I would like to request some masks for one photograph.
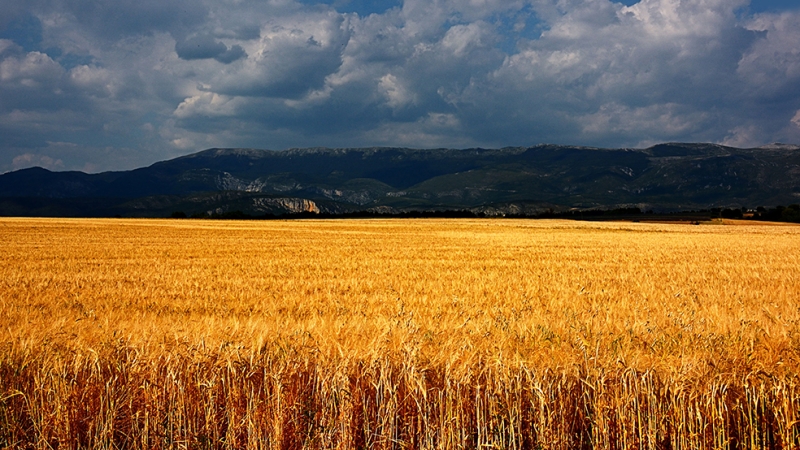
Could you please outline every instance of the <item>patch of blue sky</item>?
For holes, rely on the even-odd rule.
[[[371,14],[381,14],[393,8],[402,6],[403,0],[302,0],[300,2],[308,5],[321,4],[329,5],[341,13],[357,13],[360,17],[365,17]]]
[[[43,31],[42,23],[37,17],[31,14],[25,14],[15,18],[5,27],[0,29],[0,39],[7,39],[12,41],[28,52],[41,50]]]
[[[81,65],[90,65],[95,63],[94,58],[90,55],[78,55],[71,53],[64,54],[62,50],[56,47],[43,48],[43,27],[40,19],[31,14],[24,14],[10,21],[7,26],[0,29],[0,39],[7,39],[12,41],[21,47],[27,52],[32,52],[36,51],[44,53],[57,62],[63,67],[68,70]]]
[[[498,46],[503,52],[510,55],[518,52],[520,43],[536,40],[540,39],[542,32],[546,29],[544,21],[539,20],[532,8],[527,6],[513,14],[504,14],[499,16],[494,19],[494,23],[498,26],[499,33],[502,38]]]
[[[751,0],[749,7],[749,9],[752,13],[769,12],[779,12],[789,10],[796,10],[800,9],[800,1],[796,0]]]
[[[49,53],[50,48],[47,53],[63,67],[68,70],[78,66],[85,65],[95,65],[96,63],[95,59],[90,55],[78,55],[71,53],[60,55],[56,57]]]

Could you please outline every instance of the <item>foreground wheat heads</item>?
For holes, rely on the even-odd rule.
[[[235,222],[209,221],[1,219],[0,232],[0,448],[255,449],[337,448],[341,449],[580,448],[625,449],[800,448],[800,272],[798,266],[800,228],[788,226],[705,226],[508,220],[372,220]]]

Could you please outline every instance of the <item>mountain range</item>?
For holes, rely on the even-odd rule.
[[[663,211],[800,204],[800,147],[780,143],[756,148],[737,148],[713,144],[666,143],[643,149],[610,149],[552,145],[495,149],[319,148],[294,149],[278,151],[250,149],[211,149],[133,170],[90,174],[79,172],[55,172],[40,168],[28,168],[0,175],[0,215],[10,216],[167,217],[179,211],[188,215],[208,215],[238,212],[249,215],[277,215],[300,212],[338,214],[361,211],[384,213],[467,210],[488,215],[534,215],[546,211],[614,209],[635,207]]]

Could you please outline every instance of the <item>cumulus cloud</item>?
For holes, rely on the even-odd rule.
[[[228,95],[263,97],[273,97],[294,99],[322,86],[326,77],[335,72],[342,62],[341,57],[348,40],[348,30],[345,26],[345,20],[341,15],[330,12],[289,17],[281,21],[272,21],[263,26],[258,41],[246,43],[252,54],[240,66],[214,74],[208,81],[210,90]]]
[[[62,160],[52,158],[46,155],[42,155],[29,153],[24,153],[13,158],[11,166],[12,171],[24,168],[36,166],[45,168],[51,170],[63,170],[64,164]]]
[[[663,141],[707,141],[746,146],[800,141],[800,10],[751,14],[748,0],[641,0],[631,6],[608,0],[393,0],[364,14],[337,11],[336,6],[295,1],[125,0],[9,0],[0,17],[0,171],[35,163],[37,154],[62,163],[64,168],[127,168],[213,146],[265,147],[402,145],[415,147],[527,145],[546,142],[602,146],[641,146]],[[48,142],[61,142],[59,153]]]
[[[441,46],[445,49],[451,52],[457,57],[462,57],[475,51],[476,49],[490,47],[494,45],[496,40],[490,26],[482,21],[465,25],[455,25],[448,29],[441,41]]]
[[[627,135],[629,139],[644,134],[649,136],[657,134],[665,136],[668,141],[672,137],[684,136],[705,128],[708,124],[706,113],[689,110],[679,104],[671,103],[650,105],[641,107],[634,107],[613,103],[601,105],[597,111],[578,118],[584,134],[601,137],[606,134]]]
[[[10,56],[0,61],[0,79],[7,87],[26,88],[46,88],[57,85],[58,82],[64,71],[62,67],[54,61],[48,55],[38,52],[31,52],[18,57],[14,56]]]
[[[796,100],[797,96],[800,91],[800,51],[797,46],[800,41],[800,14],[796,12],[788,13],[780,14],[765,14],[757,16],[746,24],[747,29],[757,33],[759,37],[744,53],[738,64],[737,73],[747,84],[749,92],[757,99],[767,98],[784,97],[788,94]]]
[[[391,74],[387,74],[379,79],[378,84],[381,91],[386,97],[388,105],[393,108],[399,108],[409,104],[415,102],[415,95],[399,81],[397,77]]]

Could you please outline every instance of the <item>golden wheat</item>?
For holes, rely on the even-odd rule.
[[[1,219],[0,228],[0,447],[23,448],[483,448],[797,448],[800,444],[800,272],[798,266],[800,227],[646,224],[508,220],[377,220],[232,222],[212,221]]]

